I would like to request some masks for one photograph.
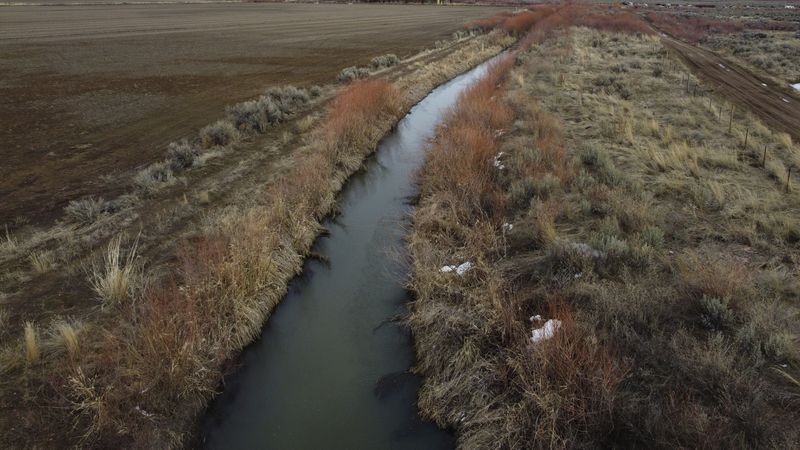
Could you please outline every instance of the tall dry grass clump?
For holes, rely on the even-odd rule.
[[[24,345],[26,360],[31,365],[39,362],[41,355],[38,330],[32,322],[25,322],[24,327]]]
[[[136,243],[126,253],[123,249],[121,236],[110,241],[100,262],[93,265],[90,275],[90,282],[95,292],[106,305],[114,305],[122,302],[130,297],[137,281],[136,252]]]
[[[55,332],[62,342],[69,355],[72,357],[76,356],[80,348],[78,337],[78,333],[73,324],[65,322],[57,322],[53,327]]]

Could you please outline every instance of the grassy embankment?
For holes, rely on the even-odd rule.
[[[89,316],[69,320],[55,317],[51,324],[25,323],[23,333],[8,333],[0,357],[2,370],[3,446],[67,446],[157,448],[175,447],[184,443],[198,414],[213,395],[228,362],[256,336],[275,305],[283,296],[288,282],[301,268],[302,262],[321,229],[320,220],[334,209],[336,193],[404,113],[434,87],[500,51],[513,40],[498,32],[460,42],[440,60],[414,65],[397,80],[371,79],[350,83],[334,97],[317,125],[308,131],[306,144],[294,152],[290,169],[245,204],[228,206],[204,219],[203,228],[179,244],[169,263],[143,268],[134,239],[112,239],[102,257],[82,277],[98,297],[98,309]],[[260,104],[245,104],[231,114],[230,123],[218,123],[203,131],[200,146],[212,148],[239,138],[239,133],[263,125],[268,118]],[[144,190],[150,191],[169,181],[172,168],[160,163],[138,174]],[[183,161],[193,156],[179,145],[171,152],[169,161]]]
[[[417,294],[409,321],[417,343],[418,371],[426,377],[418,402],[423,412],[441,425],[457,429],[460,448],[591,448],[617,446],[643,448],[793,448],[800,442],[795,421],[800,411],[800,369],[798,365],[800,230],[797,191],[786,192],[786,165],[797,161],[798,149],[785,134],[774,133],[748,115],[735,116],[729,133],[726,104],[720,118],[720,100],[689,95],[680,87],[682,75],[657,38],[634,33],[640,28],[583,20],[581,13],[563,11],[534,26],[539,44],[498,66],[486,79],[465,93],[430,147],[428,160],[420,176],[421,196],[410,239],[413,268],[412,288]],[[610,33],[584,28],[567,28],[571,23],[630,32]],[[440,268],[471,262],[463,275]],[[550,318],[553,332],[549,339],[543,328]],[[764,145],[768,149],[766,167],[761,166]]]

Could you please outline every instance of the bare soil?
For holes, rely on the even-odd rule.
[[[140,5],[25,6],[3,7],[0,16],[0,124],[0,139],[5,149],[0,169],[0,223],[13,229],[22,224],[44,225],[60,217],[62,208],[71,200],[90,195],[113,197],[127,189],[125,172],[163,157],[167,143],[191,134],[222,115],[225,106],[255,96],[270,85],[293,84],[302,86],[330,82],[343,67],[368,62],[370,58],[384,53],[411,54],[447,36],[469,20],[493,14],[492,8],[384,5],[232,4],[154,4]]]

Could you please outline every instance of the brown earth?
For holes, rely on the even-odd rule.
[[[343,67],[368,62],[371,57],[389,52],[407,56],[449,35],[467,21],[495,13],[492,8],[386,5],[230,4],[154,4],[144,5],[21,6],[0,8],[0,141],[4,145],[0,171],[0,224],[13,229],[24,223],[47,224],[60,217],[63,206],[71,200],[90,195],[112,197],[128,189],[126,172],[163,157],[167,143],[189,135],[223,115],[225,106],[257,95],[267,86],[285,84],[307,85],[330,82]]]
[[[788,88],[777,85],[766,76],[760,76],[711,51],[664,36],[663,41],[666,46],[676,52],[699,77],[709,84],[714,86],[716,91],[743,107],[749,110],[770,126],[790,134],[795,141],[800,141],[800,96]]]

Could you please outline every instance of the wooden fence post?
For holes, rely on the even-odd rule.
[[[731,104],[730,114],[729,121],[729,128],[728,133],[731,133],[732,127],[733,112],[734,110],[733,104]]]
[[[793,167],[791,165],[788,169],[787,173],[786,190],[788,192],[790,192],[790,182],[791,172]]]

